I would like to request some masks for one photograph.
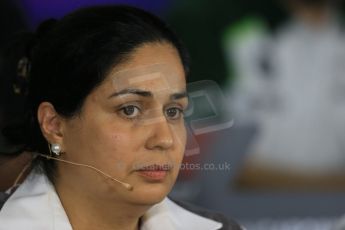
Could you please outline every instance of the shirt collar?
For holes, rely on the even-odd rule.
[[[70,223],[57,194],[53,186],[46,176],[37,173],[33,171],[22,184],[5,203],[0,213],[0,230],[15,230],[19,229],[38,230],[72,230]],[[210,230],[221,229],[222,223],[200,216],[181,207],[166,197],[163,201],[151,207],[145,214],[142,219],[142,223],[141,230],[156,230],[161,229],[163,225],[165,230],[170,230],[177,229],[182,230],[193,229]]]

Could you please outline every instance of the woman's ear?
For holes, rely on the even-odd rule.
[[[41,131],[43,135],[49,143],[51,143],[62,144],[63,134],[63,118],[56,112],[54,107],[51,103],[47,102],[44,102],[39,105],[37,113],[38,120],[40,127]]]

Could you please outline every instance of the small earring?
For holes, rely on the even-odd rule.
[[[56,155],[56,156],[60,156],[61,150],[61,146],[58,144],[51,144],[50,147],[50,151]]]

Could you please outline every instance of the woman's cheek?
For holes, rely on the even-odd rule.
[[[129,167],[131,166],[127,164],[131,164],[135,159],[137,151],[135,147],[137,143],[136,138],[135,136],[128,135],[127,136],[128,132],[122,131],[123,132],[119,132],[113,133],[109,136],[108,143],[109,148],[108,149],[109,153],[114,160],[120,165],[122,166],[121,169],[126,165]]]

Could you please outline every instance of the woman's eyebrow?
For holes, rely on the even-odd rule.
[[[117,92],[116,92],[112,94],[107,98],[109,99],[118,96],[128,94],[133,94],[145,97],[153,97],[153,93],[149,91],[142,90],[140,89],[127,88]],[[185,91],[181,91],[183,92],[179,92],[171,94],[170,97],[171,100],[176,100],[187,97],[187,92]]]
[[[126,88],[128,89],[124,89],[118,92],[116,92],[110,95],[108,98],[109,99],[113,97],[114,97],[126,94],[133,94],[145,97],[151,97],[154,95],[149,91],[145,91],[140,89]]]
[[[176,100],[181,99],[187,97],[188,97],[188,95],[186,91],[182,91],[184,92],[180,92],[172,94],[170,97],[171,100]]]

